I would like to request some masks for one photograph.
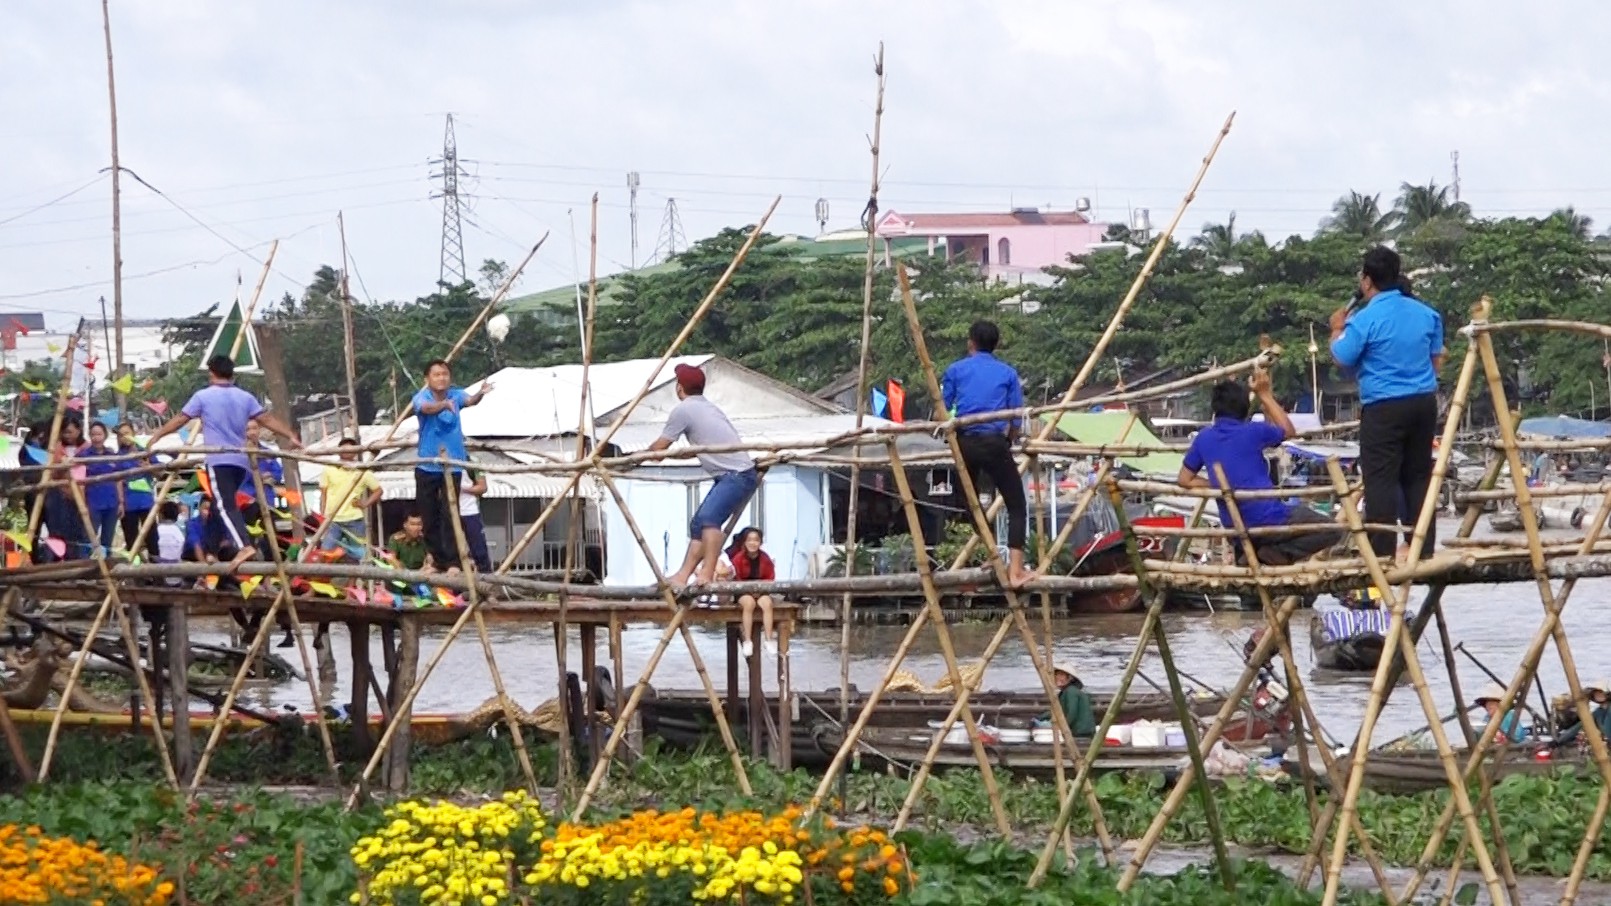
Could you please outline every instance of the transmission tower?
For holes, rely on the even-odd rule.
[[[441,190],[433,194],[432,198],[441,198],[443,214],[439,282],[449,286],[457,286],[468,280],[462,240],[462,222],[460,178],[467,175],[461,166],[457,152],[453,116],[449,113],[446,120],[442,157],[431,162],[437,169],[431,175],[433,180],[441,179]]]
[[[687,249],[687,242],[675,199],[668,198],[658,236],[655,255],[657,261],[664,262],[669,260],[679,252]]]

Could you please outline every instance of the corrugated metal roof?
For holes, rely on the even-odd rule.
[[[768,418],[740,418],[731,420],[743,443],[755,445],[779,445],[789,450],[807,451],[821,449],[832,439],[855,429],[855,414],[846,413]],[[663,425],[658,423],[628,423],[619,429],[612,442],[625,453],[637,452],[648,448],[660,435]],[[866,416],[863,422],[864,427],[874,429],[891,426],[896,423],[881,418]],[[671,449],[687,447],[686,441],[678,441]],[[677,462],[693,462],[689,459]]]
[[[467,437],[524,437],[574,434],[579,424],[582,367],[579,363],[543,368],[505,368],[488,377],[495,389],[478,405],[462,412],[463,429]],[[653,373],[660,359],[639,359],[620,362],[593,364],[588,372],[592,414],[602,416],[629,403]],[[674,368],[680,364],[702,366],[714,356],[707,354],[671,358],[655,378],[655,387],[674,381]],[[475,390],[479,383],[466,389]]]

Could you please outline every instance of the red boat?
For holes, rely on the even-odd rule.
[[[1095,576],[1133,573],[1132,565],[1126,551],[1123,532],[1113,530],[1096,536],[1074,551],[1076,565],[1072,576]],[[1136,612],[1143,609],[1143,601],[1139,589],[1116,589],[1071,594],[1068,599],[1068,610],[1078,613],[1096,614]],[[1142,557],[1153,559],[1168,559],[1179,542],[1173,538],[1153,536],[1138,536]],[[1141,516],[1130,519],[1136,528],[1185,528],[1185,518],[1181,516]]]

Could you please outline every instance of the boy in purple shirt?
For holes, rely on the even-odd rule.
[[[1247,388],[1234,381],[1221,382],[1213,388],[1211,402],[1215,420],[1194,437],[1177,478],[1183,488],[1218,488],[1217,463],[1233,490],[1268,490],[1274,488],[1264,454],[1265,449],[1276,447],[1296,433],[1293,424],[1273,394],[1270,374],[1255,370]],[[1253,547],[1261,565],[1287,565],[1325,551],[1343,539],[1343,529],[1287,535],[1255,535]],[[1237,507],[1246,528],[1326,523],[1330,521],[1305,505],[1291,506],[1275,498],[1237,499]],[[1250,422],[1249,388],[1258,399],[1266,421]],[[1224,502],[1218,503],[1222,527],[1234,528],[1234,522]],[[1243,552],[1237,541],[1237,560],[1241,563]],[[1197,474],[1207,469],[1206,479]]]
[[[181,411],[155,432],[147,442],[148,448],[154,448],[160,439],[177,431],[193,419],[200,419],[207,446],[228,448],[228,452],[208,453],[205,458],[209,494],[212,499],[214,512],[220,516],[228,542],[237,550],[229,568],[234,569],[257,554],[235,496],[248,477],[249,462],[244,451],[248,426],[255,423],[284,438],[290,449],[300,449],[300,442],[289,427],[266,411],[254,396],[234,384],[234,362],[229,356],[217,355],[208,361],[209,385],[194,394]]]

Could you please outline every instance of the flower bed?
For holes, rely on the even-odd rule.
[[[38,826],[0,825],[0,904],[33,904],[95,903],[107,906],[166,906],[175,888],[171,882],[159,880],[157,869],[102,852],[94,842],[81,844],[69,838],[46,836]]]
[[[755,811],[703,812],[689,807],[675,812],[642,811],[605,823],[560,824],[549,833],[539,807],[522,793],[507,793],[499,800],[477,807],[407,802],[387,810],[388,823],[376,834],[361,839],[351,852],[362,877],[351,902],[383,905],[417,903],[433,906],[485,906],[530,900],[548,903],[793,903],[809,891],[816,899],[842,903],[891,898],[910,888],[915,878],[901,851],[881,830],[837,827],[831,819],[804,821],[795,807],[770,815]]]

